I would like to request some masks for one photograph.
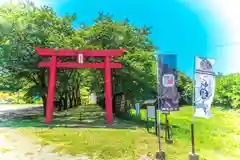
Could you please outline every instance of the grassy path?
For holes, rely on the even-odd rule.
[[[62,154],[54,152],[54,147],[52,146],[44,146],[40,145],[39,141],[30,137],[28,137],[24,135],[20,132],[15,129],[10,129],[2,128],[0,131],[1,132],[0,141],[1,142],[0,149],[0,159],[3,160],[64,160],[68,159],[75,160],[87,160],[87,158],[82,156],[73,156],[65,154]]]
[[[0,132],[0,159],[3,160],[64,160],[68,159],[75,160],[87,160],[86,156],[73,156],[66,154],[62,154],[55,151],[55,146],[47,145],[49,146],[42,146],[39,140],[34,138],[30,136],[23,134],[25,130],[29,130],[28,127],[32,125],[28,123],[32,121],[31,119],[25,119],[26,116],[33,115],[41,114],[43,110],[34,108],[30,109],[25,106],[24,108],[20,107],[21,108],[7,109],[9,108],[3,109],[4,113],[0,114],[1,125]],[[21,122],[25,122],[23,121],[27,121],[25,126],[21,126]],[[41,123],[41,126],[45,126],[39,120],[38,123]],[[20,126],[16,125],[20,123]]]

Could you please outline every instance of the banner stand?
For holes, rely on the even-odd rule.
[[[156,118],[157,126],[156,131],[158,138],[159,150],[160,151],[156,152],[156,160],[164,160],[166,159],[166,155],[164,151],[163,150],[161,140],[161,117],[160,117],[162,101],[162,94],[161,87],[160,87],[162,83],[161,80],[162,80],[161,76],[162,78],[162,71],[160,67],[159,69],[159,56],[155,57],[157,58],[157,68],[156,66],[157,70],[157,92],[158,94],[157,99],[157,103]]]
[[[193,76],[194,74],[193,81],[193,85],[192,90],[193,88],[192,95],[192,116],[191,131],[191,137],[192,151],[189,155],[189,160],[199,160],[199,155],[195,153],[195,143],[194,128],[194,118],[195,120],[194,116],[195,110],[194,111],[195,101],[195,83],[196,85],[195,80],[195,67],[196,61],[195,63],[196,57],[195,55],[194,57],[194,61],[193,74],[194,72]]]
[[[194,137],[195,139],[194,132],[194,120],[191,125],[191,133],[192,147],[192,151],[189,155],[189,160],[199,160],[200,159],[199,155],[195,152],[195,141]]]
[[[156,118],[157,124],[157,132],[158,138],[159,150],[160,151],[156,152],[156,160],[166,160],[166,155],[162,148],[161,137],[160,132],[161,134],[161,130],[160,117],[160,107],[158,107],[158,110],[156,116],[157,114]]]
[[[147,100],[143,102],[143,107],[146,107],[146,116],[147,120],[146,125],[147,130],[150,134],[150,130],[148,129],[152,128],[152,123],[153,121],[151,120],[154,120],[155,133],[157,136],[157,119],[156,121],[157,117],[156,119],[157,112],[156,101],[156,99],[151,99],[153,100]]]
[[[170,127],[169,123],[168,116],[170,113],[171,112],[167,113],[164,113],[165,117],[165,142],[169,144],[172,144],[173,143],[172,136],[170,131]]]
[[[158,114],[158,110],[156,106],[155,108],[155,116],[156,114],[155,121],[155,133],[157,137],[158,135],[159,130],[160,131],[158,127],[158,122],[157,117],[161,115]]]
[[[206,58],[195,56],[194,59],[194,76],[193,80],[192,109],[192,116],[191,133],[192,151],[189,155],[189,160],[199,160],[199,156],[195,151],[195,141],[194,128],[195,130],[194,123],[195,117],[208,118],[212,117],[211,110],[211,106],[214,96],[216,82],[215,78],[215,74],[213,70],[213,66],[215,62],[215,59],[210,58]]]

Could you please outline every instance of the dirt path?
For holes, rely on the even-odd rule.
[[[54,147],[48,146],[41,146],[38,140],[26,136],[21,133],[18,129],[14,128],[13,128],[4,127],[0,128],[0,160],[65,160],[69,159],[70,160],[88,160],[88,158],[87,157],[79,156],[72,156],[64,154],[56,153],[54,153]],[[2,124],[6,123],[10,120],[15,120],[19,119],[19,120],[23,117],[30,114],[34,114],[37,112],[42,112],[40,108],[35,107],[33,108],[29,107],[25,108],[14,108],[13,110],[13,106],[11,109],[2,107],[0,111],[0,123]]]
[[[0,159],[3,160],[67,160],[65,159],[74,160],[88,160],[88,158],[87,157],[79,156],[72,156],[64,154],[65,155],[58,153],[53,153],[54,147],[46,146],[42,147],[37,140],[35,140],[29,137],[27,137],[14,129],[5,128],[1,128],[0,131]]]

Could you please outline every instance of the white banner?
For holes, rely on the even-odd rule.
[[[196,110],[194,116],[196,117],[200,117],[209,118],[212,116],[211,111],[211,105],[214,97],[215,87],[215,74],[214,74],[212,66],[214,65],[215,60],[213,59],[202,59],[198,57],[196,57],[196,62],[195,60],[196,65],[195,78],[195,98]]]
[[[215,62],[215,59],[209,59],[197,57],[195,59],[195,71],[198,72],[198,71],[201,72],[206,72],[213,73],[213,66]]]

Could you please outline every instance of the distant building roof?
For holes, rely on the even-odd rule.
[[[145,104],[152,104],[156,103],[156,99],[149,99],[151,100],[146,100],[142,103]]]

